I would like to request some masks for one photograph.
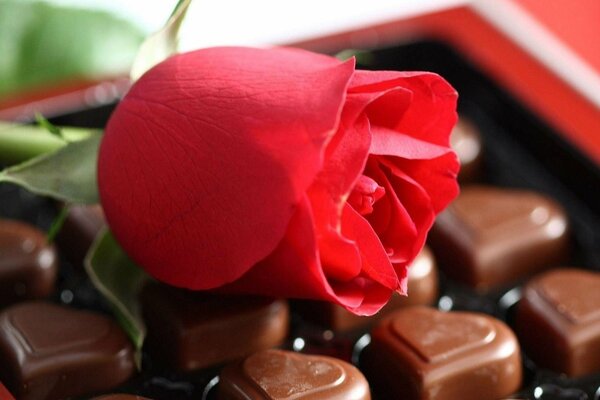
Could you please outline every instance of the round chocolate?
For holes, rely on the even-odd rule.
[[[0,307],[24,300],[42,298],[47,296],[53,292],[58,270],[57,263],[57,255],[54,247],[47,242],[45,233],[35,227],[21,222],[9,220],[0,220]]]
[[[481,175],[482,143],[481,135],[476,126],[472,121],[461,116],[458,121],[453,130],[450,137],[451,146],[456,153],[460,161],[461,167],[459,173],[459,180],[463,183],[476,180]]]

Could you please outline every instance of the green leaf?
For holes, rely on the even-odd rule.
[[[179,29],[192,0],[180,0],[175,7],[172,14],[163,28],[148,37],[142,44],[135,58],[130,74],[131,79],[134,81],[138,79],[148,70],[154,66],[177,52]]]
[[[48,121],[41,113],[37,112],[35,114],[35,119],[39,127],[46,129],[48,132],[54,135],[62,138],[62,134],[60,128],[57,127]]]
[[[121,76],[129,71],[138,49],[144,38],[144,33],[130,22],[118,18],[107,12],[55,5],[40,1],[0,0],[0,97],[21,91],[35,88],[41,85],[56,85],[68,80],[87,79],[101,79],[105,77]]]
[[[346,49],[341,51],[334,55],[337,58],[342,61],[347,60],[353,57],[355,58],[358,65],[365,66],[369,66],[374,64],[375,60],[373,53],[368,51],[355,49]]]
[[[95,129],[63,127],[57,127],[60,131],[60,137],[51,133],[45,128],[33,125],[22,125],[0,121],[0,163],[6,165],[10,165],[25,161],[42,154],[54,151],[64,146],[69,142],[82,140],[100,132]]]
[[[151,278],[131,260],[120,246],[110,231],[104,229],[97,236],[85,259],[85,268],[92,283],[110,304],[117,319],[132,341],[138,353],[138,363],[140,353],[146,334],[146,328],[141,315],[141,308],[139,300],[139,293],[144,283]]]
[[[74,203],[98,203],[98,197],[96,177],[96,166],[98,151],[102,135],[96,132],[86,139],[69,143],[50,153],[44,154],[6,169],[0,172],[0,182],[10,182],[22,186],[33,193],[52,197],[59,200]]]
[[[47,242],[50,243],[54,242],[55,238],[62,228],[69,214],[71,205],[67,203],[62,206],[60,211],[53,221],[48,231],[47,236]]]

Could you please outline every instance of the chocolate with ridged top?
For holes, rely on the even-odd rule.
[[[220,295],[174,288],[153,282],[144,287],[142,294],[143,313],[148,329],[148,349],[156,358],[170,367],[179,370],[191,370],[213,366],[244,357],[256,351],[278,346],[282,343],[287,335],[289,322],[289,309],[286,301],[254,296],[242,296]]]
[[[484,186],[467,186],[450,206],[438,216],[429,237],[429,242],[441,268],[449,277],[462,282],[478,290],[485,291],[500,288],[516,282],[545,268],[562,263],[568,257],[570,244],[569,235],[569,226],[566,214],[560,205],[544,195],[528,190],[499,188]]]
[[[376,314],[370,317],[358,316],[338,305],[322,301],[302,300],[295,303],[297,310],[303,318],[314,322],[326,328],[339,332],[351,331],[370,326],[380,320],[381,318],[399,308],[415,305],[432,305],[438,297],[438,275],[435,260],[429,248],[425,246],[408,269],[408,296],[402,296],[394,293],[387,304]]]
[[[518,305],[516,319],[516,330],[525,351],[539,366],[547,368],[573,376],[580,376],[595,372],[600,372],[600,273],[572,268],[551,270],[536,277],[527,284],[522,299]]]
[[[52,293],[58,271],[57,256],[54,246],[48,244],[44,232],[30,225],[20,222],[8,220],[0,220],[0,308],[18,301],[41,298],[45,297]]]
[[[442,312],[428,307],[410,307],[398,311],[385,318],[372,332],[372,340],[361,355],[361,368],[371,383],[374,393],[381,394],[382,398],[410,400],[432,400],[436,399],[453,400],[496,400],[504,398],[520,389],[522,373],[519,345],[513,332],[502,322],[483,314],[463,312]]]
[[[343,361],[334,358],[322,356],[314,356],[278,350],[266,350],[252,355],[243,361],[230,365],[222,371],[218,388],[218,400],[301,400],[306,399],[317,400],[321,399],[358,400],[370,400],[369,386],[363,375],[353,366]]]
[[[135,372],[134,353],[131,343],[118,325],[106,316],[91,312],[77,310],[44,302],[29,302],[15,305],[4,310],[0,316],[0,378],[17,398],[21,400],[43,399],[50,400],[83,395],[113,388],[128,379]]]

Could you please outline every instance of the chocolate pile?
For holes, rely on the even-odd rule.
[[[56,205],[8,185],[0,185],[0,398],[33,399],[91,398],[104,400],[165,399],[321,399],[492,400],[497,399],[600,400],[600,276],[598,210],[584,206],[580,194],[544,168],[561,154],[541,148],[542,157],[537,161],[533,151],[509,134],[517,119],[517,136],[546,129],[528,118],[519,118],[520,108],[509,102],[484,81],[461,87],[461,82],[477,78],[460,63],[443,75],[455,78],[463,99],[474,99],[463,106],[465,117],[455,130],[452,141],[463,162],[461,196],[438,218],[427,245],[409,269],[409,298],[395,296],[376,317],[358,317],[329,303],[195,293],[152,282],[143,288],[140,299],[148,332],[140,371],[136,370],[133,348],[100,295],[93,289],[82,267],[83,255],[104,222],[100,208],[74,207],[54,245],[47,244],[44,234],[56,213]],[[390,59],[420,60],[418,55],[431,49],[427,45],[374,52],[379,68],[436,69],[434,65],[395,65]],[[435,52],[446,66],[455,57],[434,46]]]

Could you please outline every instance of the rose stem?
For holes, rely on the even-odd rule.
[[[90,136],[91,129],[65,128],[61,128],[61,137],[49,132],[45,129],[34,125],[17,125],[0,121],[0,164],[7,165],[18,163],[42,154],[53,151],[65,145],[70,141],[80,140]]]

